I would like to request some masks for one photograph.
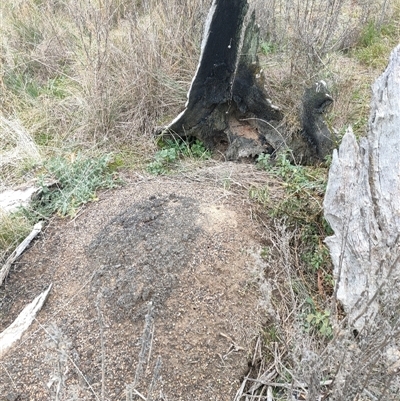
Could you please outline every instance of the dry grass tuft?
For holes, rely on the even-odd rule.
[[[38,147],[31,136],[21,124],[18,120],[9,120],[0,115],[0,147],[2,150],[0,162],[0,192],[6,189],[5,184],[11,182],[25,169],[29,169],[35,164],[40,163],[41,157]]]
[[[18,3],[5,0],[2,4],[2,22],[0,30],[3,37],[2,49],[4,56],[2,71],[2,107],[8,113],[16,113],[27,128],[41,145],[61,147],[76,145],[116,147],[122,143],[128,143],[140,146],[139,142],[149,141],[154,127],[176,115],[185,102],[185,96],[197,63],[203,21],[209,5],[204,2],[174,1],[134,3],[120,0],[102,2],[68,1],[61,3],[39,3],[32,0]]]
[[[254,0],[263,34],[261,46],[263,53],[262,62],[266,76],[267,88],[275,104],[282,108],[288,126],[294,131],[300,128],[298,119],[304,88],[321,79],[326,81],[333,94],[335,102],[327,118],[332,129],[339,133],[343,133],[348,124],[353,124],[357,135],[365,135],[370,99],[370,85],[381,74],[392,48],[398,43],[400,20],[400,4],[398,0],[391,2],[384,0],[378,2],[370,0],[361,2],[346,0],[337,0],[328,2],[319,0],[290,2],[282,0],[269,0],[267,5],[258,1]],[[373,60],[373,63],[366,64],[364,60]]]
[[[30,221],[21,213],[15,213],[11,214],[4,212],[0,207],[0,264],[2,264],[6,259],[29,233],[32,229],[32,225]]]
[[[248,374],[244,379],[234,401],[245,400],[251,401],[262,400],[286,401],[291,400],[336,400],[347,401],[364,400],[397,401],[400,388],[400,381],[398,373],[400,366],[400,354],[398,348],[400,341],[398,302],[390,301],[392,288],[382,288],[382,313],[377,321],[367,322],[362,332],[356,333],[346,328],[346,320],[341,311],[337,310],[335,299],[318,300],[318,308],[327,308],[331,315],[329,320],[333,326],[333,337],[319,335],[306,326],[310,295],[309,284],[311,278],[305,276],[299,258],[300,248],[294,245],[300,244],[298,231],[288,227],[284,221],[275,221],[274,230],[265,233],[269,246],[266,261],[272,295],[273,310],[268,317],[268,322],[256,343]],[[313,294],[313,302],[317,302],[317,294]]]
[[[167,123],[181,111],[186,100],[186,94],[198,61],[203,24],[211,1],[175,0],[132,2],[127,0],[43,2],[28,0],[17,2],[5,0],[1,4],[0,25],[2,60],[1,66],[0,103],[5,118],[11,120],[18,119],[44,154],[72,152],[78,148],[90,151],[121,151],[128,165],[138,165],[131,159],[139,160],[155,149],[152,134],[155,127]],[[303,88],[317,79],[326,79],[336,93],[348,88],[355,75],[361,69],[338,70],[332,67],[337,57],[333,52],[346,51],[357,43],[367,23],[373,22],[378,27],[383,26],[395,13],[399,2],[337,0],[329,2],[319,0],[290,2],[282,0],[250,0],[250,6],[255,6],[263,37],[261,46],[266,57],[264,61],[268,87],[273,101],[285,111],[288,126],[295,130],[299,127],[297,119]],[[331,114],[332,126],[340,131],[342,125],[355,121],[339,110]],[[349,102],[346,97],[343,111]]]

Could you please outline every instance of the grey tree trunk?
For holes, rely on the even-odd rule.
[[[292,136],[282,123],[283,116],[278,107],[273,105],[265,89],[263,75],[257,55],[259,43],[259,28],[255,21],[255,13],[252,13],[243,36],[242,31],[248,7],[247,0],[214,0],[206,21],[200,60],[188,94],[188,99],[184,111],[167,126],[157,130],[156,134],[183,138],[192,137],[200,139],[210,149],[224,152],[228,160],[235,160],[245,157],[254,157],[262,153],[273,153],[290,149],[297,161],[310,162],[323,159],[326,155],[330,154],[335,140],[323,121],[323,113],[328,105],[333,101],[323,81],[306,90],[303,101],[303,110],[301,118],[303,125],[302,131]]]
[[[338,152],[334,151],[324,203],[325,216],[334,231],[334,235],[326,239],[333,260],[337,299],[343,304],[350,325],[358,330],[364,328],[365,324],[373,322],[376,314],[386,307],[400,301],[400,259],[399,237],[400,233],[400,45],[392,52],[388,67],[373,86],[373,97],[367,137],[361,139],[358,143],[350,127],[344,137]]]

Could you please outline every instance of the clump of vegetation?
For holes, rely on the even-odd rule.
[[[193,142],[188,141],[167,139],[166,141],[160,141],[159,144],[161,148],[154,156],[154,161],[150,163],[147,167],[148,172],[156,175],[168,173],[173,165],[181,158],[196,158],[202,160],[208,160],[211,156],[210,151],[206,149],[203,143],[197,139]]]
[[[100,189],[116,187],[122,183],[117,174],[118,164],[109,154],[97,157],[86,157],[81,154],[72,154],[68,157],[57,156],[47,160],[41,167],[41,173],[38,177],[39,191],[35,198],[28,207],[22,207],[16,213],[0,213],[0,260],[5,258],[29,232],[34,224],[41,220],[50,218],[55,214],[72,217],[77,214],[81,206],[96,199],[96,192]]]
[[[398,43],[398,38],[400,34],[400,9],[393,15],[393,19],[380,25],[371,20],[362,29],[354,54],[357,59],[365,65],[370,67],[383,69],[387,64],[387,55]]]
[[[326,1],[315,0],[293,4],[289,2],[279,1],[256,2],[258,21],[265,21],[261,26],[263,49],[267,43],[267,51],[263,50],[260,57],[266,74],[266,86],[272,100],[281,108],[289,126],[296,130],[300,127],[298,116],[299,103],[304,91],[304,87],[313,85],[317,80],[322,79],[326,81],[335,101],[331,107],[327,117],[331,129],[342,134],[349,124],[355,125],[354,130],[357,136],[365,135],[368,119],[370,99],[370,85],[381,73],[386,64],[391,50],[397,45],[400,32],[400,5],[398,0],[388,2],[384,0],[356,2],[344,0]]]
[[[330,312],[326,310],[322,312],[316,311],[308,314],[306,320],[309,326],[308,329],[309,330],[315,329],[320,334],[330,339],[332,338],[333,331],[330,319]]]
[[[2,65],[1,108],[6,115],[16,113],[25,128],[47,146],[64,146],[73,144],[94,146],[113,147],[133,142],[144,150],[151,150],[151,137],[154,127],[176,114],[185,100],[186,93],[196,66],[203,21],[209,5],[191,1],[154,3],[113,0],[106,3],[69,0],[63,3],[53,2],[48,3],[31,0],[16,3],[8,0],[1,3],[1,15],[0,32],[2,36],[2,53],[5,59]]]
[[[288,216],[294,221],[302,222],[306,224],[315,221],[317,217],[321,216],[322,210],[322,201],[325,191],[327,176],[327,167],[306,166],[296,165],[291,162],[288,154],[281,153],[273,163],[268,154],[260,155],[257,159],[257,163],[260,167],[265,169],[272,175],[282,180],[287,195],[279,204],[275,206],[272,212],[273,216]]]
[[[267,392],[276,400],[298,399],[355,400],[397,400],[400,386],[398,377],[391,368],[394,358],[390,360],[387,353],[392,351],[388,344],[398,344],[400,336],[393,319],[398,320],[398,300],[389,303],[392,283],[383,287],[377,297],[385,296],[379,318],[366,324],[361,333],[348,326],[346,316],[336,298],[336,292],[329,252],[323,240],[333,233],[324,219],[322,205],[327,179],[327,165],[309,167],[295,165],[287,155],[282,154],[272,159],[270,155],[258,156],[257,165],[274,178],[274,190],[278,184],[285,193],[278,202],[263,195],[273,193],[267,188],[250,188],[250,196],[259,202],[271,218],[265,234],[268,245],[261,252],[272,288],[272,302],[275,313],[271,313],[261,336],[262,340],[263,361],[251,371],[251,377],[257,376],[243,393],[252,401],[263,397]],[[267,375],[269,379],[268,385],[261,385]],[[398,356],[395,363],[398,370]],[[260,385],[257,389],[254,381]]]
[[[268,154],[259,156],[257,160],[258,166],[280,181],[284,189],[285,194],[280,201],[272,206],[266,202],[262,202],[267,207],[272,218],[284,219],[286,225],[298,233],[296,243],[291,244],[300,251],[300,260],[304,265],[304,273],[311,276],[311,280],[305,281],[311,292],[323,294],[332,292],[332,280],[330,259],[328,250],[322,240],[332,233],[323,216],[323,199],[326,187],[328,170],[327,166],[302,166],[293,164],[287,154],[282,153],[273,162]],[[264,199],[265,188],[259,188],[256,193],[249,193],[256,200]],[[323,280],[324,289],[321,283],[318,289],[318,279]]]
[[[113,188],[122,183],[117,176],[109,155],[102,156],[95,158],[86,158],[79,154],[76,156],[72,154],[69,158],[63,157],[56,157],[52,158],[45,163],[43,167],[45,172],[41,174],[39,178],[40,190],[40,195],[31,205],[28,211],[31,215],[36,216],[36,219],[47,218],[56,213],[62,216],[75,216],[81,206],[86,203],[96,199],[96,191],[101,188]]]

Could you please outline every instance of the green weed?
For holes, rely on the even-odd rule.
[[[68,159],[64,157],[55,157],[47,161],[44,166],[45,172],[40,177],[41,196],[31,204],[29,211],[30,216],[36,219],[39,217],[50,217],[52,214],[57,213],[62,216],[74,216],[77,212],[80,206],[96,199],[96,191],[101,188],[113,188],[122,183],[117,177],[112,164],[112,158],[108,155],[95,158],[88,158],[78,155],[76,158]]]
[[[270,254],[270,251],[268,247],[263,247],[261,250],[260,255],[262,259],[267,259]]]
[[[327,177],[327,169],[324,167],[314,167],[294,165],[291,163],[287,155],[283,154],[278,156],[277,160],[272,164],[269,155],[262,155],[258,157],[257,162],[260,167],[267,170],[271,174],[281,180],[287,196],[278,204],[272,209],[271,214],[275,217],[287,216],[293,221],[299,222],[307,224],[311,224],[322,217],[322,201],[325,190]]]
[[[32,18],[24,20],[20,18],[19,14],[12,12],[12,26],[18,35],[20,42],[24,44],[28,50],[31,50],[43,40],[43,34],[38,26],[40,26],[38,22],[37,14],[32,13]]]
[[[155,160],[147,166],[147,171],[155,175],[166,174],[170,170],[171,164],[175,162],[179,157],[179,151],[175,148],[166,148],[157,152],[154,157]]]
[[[333,330],[330,321],[330,312],[326,310],[322,312],[316,311],[307,315],[306,320],[308,324],[308,331],[315,330],[319,334],[323,336],[328,338],[332,338]]]
[[[304,330],[309,333],[316,334],[327,339],[332,339],[333,331],[330,319],[331,314],[328,310],[321,308],[317,308],[314,301],[312,297],[307,297],[303,305]]]
[[[272,161],[269,155],[261,155],[257,160],[258,166],[266,171],[280,181],[285,193],[280,202],[273,204],[261,196],[262,192],[257,188],[257,198],[254,192],[251,196],[270,209],[269,214],[274,218],[283,219],[288,228],[296,232],[290,245],[300,257],[298,261],[299,263],[291,280],[291,287],[297,298],[307,306],[305,312],[305,323],[308,329],[327,338],[332,334],[328,313],[317,312],[324,309],[325,296],[321,289],[328,294],[332,292],[333,284],[331,272],[331,263],[329,251],[322,241],[326,236],[332,233],[330,228],[323,216],[323,198],[325,191],[328,171],[327,167],[318,167],[300,166],[292,164],[287,155],[282,154]],[[318,308],[314,304],[313,298],[318,302]]]
[[[15,94],[19,94],[23,92],[29,96],[36,99],[39,95],[39,88],[36,82],[30,77],[24,74],[14,73],[10,73],[5,76],[4,81],[8,88],[12,90]]]
[[[264,55],[268,55],[277,51],[277,46],[273,43],[269,41],[265,41],[260,44],[260,47],[261,51]]]
[[[319,288],[319,292],[322,289],[324,293],[331,294],[334,287],[334,281],[331,272],[331,260],[329,251],[326,245],[320,243],[320,234],[313,237],[306,237],[304,240],[305,245],[305,250],[302,252],[301,257],[302,262],[306,265],[308,271],[314,275],[312,276],[318,275],[322,288]]]
[[[21,72],[15,71],[9,71],[5,76],[4,82],[10,90],[17,94],[25,93],[29,95],[34,99],[43,94],[53,95],[55,97],[62,99],[66,97],[66,87],[71,84],[64,77],[60,76],[49,79],[44,83],[40,83],[35,79],[34,75],[28,71]]]
[[[279,340],[279,334],[278,329],[275,325],[271,325],[270,327],[264,329],[262,332],[264,343],[265,345],[269,345],[269,344],[278,342]]]
[[[319,247],[313,247],[312,251],[303,253],[302,260],[311,268],[313,272],[315,272],[328,265],[330,260],[329,250],[324,244]]]
[[[263,169],[267,170],[271,168],[271,155],[269,154],[260,154],[257,158],[256,162],[257,162],[258,167]]]
[[[205,148],[204,144],[199,140],[197,140],[189,147],[187,147],[188,152],[188,156],[205,160],[209,159],[211,156],[211,152]]]
[[[363,47],[367,47],[372,45],[377,39],[380,35],[379,29],[373,21],[369,21],[362,31],[360,37],[359,42],[359,46]]]
[[[167,174],[173,166],[181,157],[201,159],[202,160],[208,160],[211,156],[211,152],[205,148],[204,144],[199,140],[197,139],[192,143],[181,140],[175,140],[167,139],[169,140],[159,142],[159,146],[163,148],[157,152],[154,157],[154,161],[147,166],[147,171],[154,175]]]
[[[263,206],[267,206],[270,200],[269,193],[269,191],[267,187],[260,187],[262,188],[255,187],[251,187],[249,190],[249,197],[254,200],[263,205]]]

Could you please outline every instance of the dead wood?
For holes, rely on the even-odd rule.
[[[375,83],[373,87],[373,97],[367,137],[357,141],[350,127],[345,135],[339,150],[334,152],[324,204],[325,216],[334,231],[334,235],[326,239],[333,260],[337,299],[342,303],[347,314],[350,326],[360,331],[367,323],[371,324],[382,305],[387,306],[400,300],[400,289],[397,284],[399,279],[400,185],[399,167],[400,139],[399,131],[400,123],[400,45],[392,52],[387,69]]]
[[[17,247],[14,251],[8,258],[3,266],[0,271],[0,287],[7,276],[10,269],[12,265],[24,251],[29,245],[34,238],[41,232],[42,228],[42,222],[38,222],[33,228],[31,232]]]
[[[51,289],[52,285],[51,283],[48,288],[38,296],[29,304],[25,307],[12,324],[0,334],[0,359],[14,344],[14,343],[20,339],[25,331],[27,330],[33,321],[45,302]]]
[[[334,144],[334,138],[324,122],[323,114],[329,104],[333,101],[324,82],[320,81],[306,90],[303,98],[301,119],[303,128],[300,132],[294,132],[283,123],[283,115],[279,108],[273,104],[264,86],[264,75],[257,56],[259,44],[259,27],[256,23],[254,10],[249,20],[242,38],[242,30],[248,8],[247,0],[214,0],[206,22],[199,64],[188,93],[188,99],[184,111],[167,126],[156,130],[156,134],[182,138],[194,137],[200,139],[208,149],[222,151],[228,160],[236,160],[249,157],[253,158],[263,153],[291,152],[296,161],[308,163],[323,159],[330,154]]]

